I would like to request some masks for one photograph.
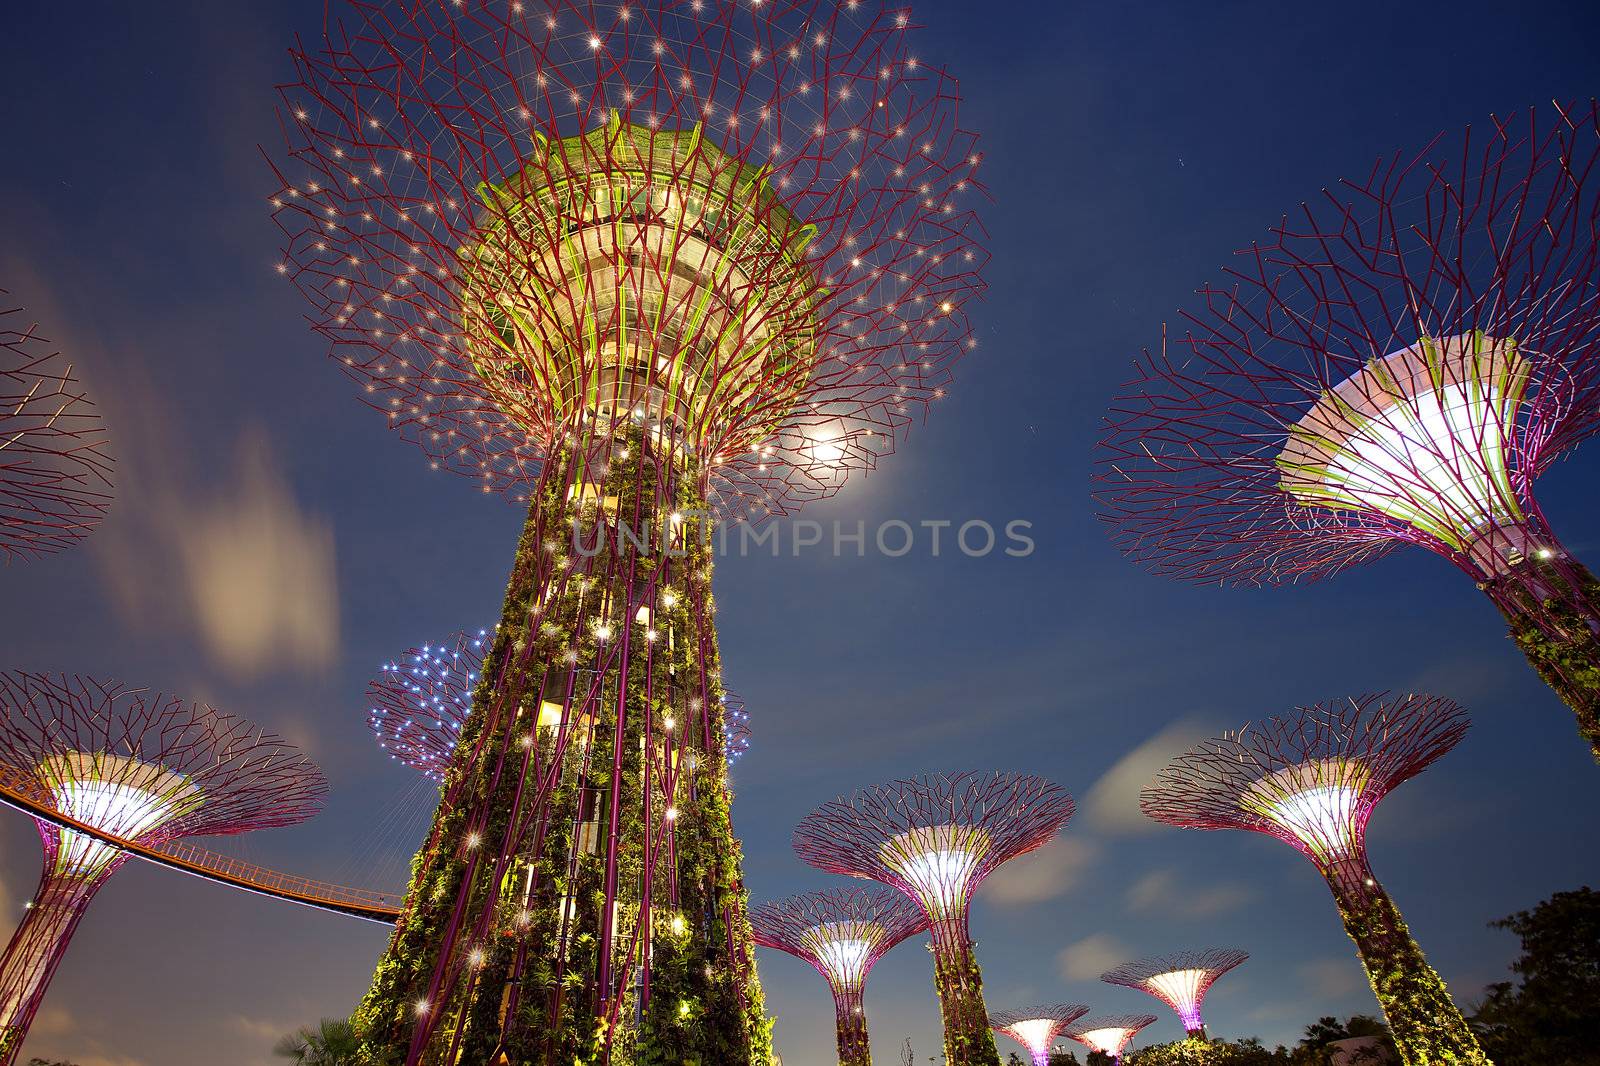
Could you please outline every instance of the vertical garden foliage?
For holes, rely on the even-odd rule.
[[[936,923],[930,949],[934,954],[935,984],[940,1004],[944,1030],[946,1062],[951,1066],[999,1066],[999,1054],[990,1028],[983,993],[981,972],[968,934],[946,930]]]
[[[1384,1010],[1395,1044],[1407,1066],[1493,1066],[1440,977],[1429,965],[1390,898],[1367,870],[1328,878],[1346,930],[1357,947],[1376,998]]]
[[[1600,602],[1600,584],[1589,570],[1569,556],[1549,563],[1525,562],[1523,580],[1505,579],[1482,586],[1496,602],[1508,622],[1510,636],[1540,676],[1574,712],[1580,733],[1600,762],[1600,639],[1594,628],[1600,621],[1595,612]]]

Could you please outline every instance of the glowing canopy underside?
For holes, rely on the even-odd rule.
[[[882,845],[881,858],[886,865],[904,879],[932,918],[953,917],[963,912],[969,900],[976,873],[990,846],[988,834],[978,827],[947,824],[913,829],[893,836]]]
[[[1373,361],[1329,391],[1292,427],[1277,460],[1282,490],[1302,506],[1375,514],[1417,529],[1456,550],[1465,550],[1485,530],[1519,522],[1525,514],[1513,481],[1515,444],[1534,369],[1513,342],[1474,333],[1440,339],[1425,338],[1417,344]]]
[[[1363,800],[1371,776],[1364,764],[1356,759],[1319,759],[1291,765],[1257,780],[1244,791],[1239,800],[1245,809],[1266,819],[1321,860],[1335,860],[1360,849],[1364,824]]]
[[[203,791],[184,775],[134,758],[97,752],[70,752],[48,756],[39,763],[37,775],[54,798],[56,809],[68,817],[111,835],[142,842],[163,825],[198,809],[204,801]],[[61,842],[55,861],[58,874],[89,879],[101,873],[122,853],[116,848],[70,829],[57,829]]]

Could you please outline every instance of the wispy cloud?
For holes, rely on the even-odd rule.
[[[1023,906],[1061,897],[1073,888],[1101,854],[1101,846],[1095,841],[1085,837],[1059,836],[1047,844],[1002,866],[986,880],[979,890],[979,897],[999,906]]]
[[[109,1046],[107,1041],[86,1031],[98,1028],[97,1019],[81,1020],[65,1007],[52,1003],[42,1006],[30,1029],[27,1049],[29,1054],[46,1061],[69,1061],[75,1066],[145,1066],[145,1060],[121,1054]]]
[[[1256,892],[1247,885],[1235,882],[1224,882],[1198,886],[1181,882],[1177,871],[1166,867],[1147,874],[1130,887],[1127,894],[1127,905],[1130,912],[1141,913],[1157,912],[1184,918],[1211,918],[1238,909],[1255,898]]]
[[[200,487],[201,477],[186,458],[197,450],[163,409],[158,390],[129,373],[110,391],[118,428],[119,504],[91,544],[121,619],[137,633],[160,621],[195,632],[217,665],[236,679],[249,679],[280,668],[320,675],[338,657],[338,605],[334,536],[329,522],[302,509],[279,465],[268,437],[260,429],[244,428],[222,462],[227,473],[215,487]]]
[[[1106,970],[1129,960],[1134,955],[1126,946],[1107,934],[1094,934],[1062,949],[1057,956],[1058,968],[1063,978],[1070,980],[1095,980]]]
[[[1159,827],[1143,816],[1139,808],[1139,793],[1173,757],[1199,741],[1220,731],[1206,719],[1192,714],[1173,722],[1126,754],[1096,781],[1083,802],[1083,819],[1096,829],[1109,834],[1131,835],[1155,831]]]

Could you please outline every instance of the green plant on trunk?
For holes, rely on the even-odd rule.
[[[1580,734],[1589,744],[1596,760],[1600,762],[1600,639],[1593,628],[1599,621],[1593,612],[1600,603],[1600,580],[1574,559],[1567,557],[1558,564],[1527,560],[1520,569],[1526,572],[1515,585],[1506,580],[1481,586],[1494,598],[1507,621],[1510,637],[1544,682],[1574,711]]]
[[[1492,1066],[1438,973],[1429,965],[1390,898],[1368,871],[1365,876],[1328,878],[1345,928],[1357,948],[1373,991],[1387,1019],[1397,1051],[1408,1066]]]

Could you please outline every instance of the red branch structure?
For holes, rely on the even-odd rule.
[[[809,963],[827,981],[835,1002],[837,1043],[840,1066],[870,1066],[871,1057],[863,995],[865,982],[873,966],[889,951],[908,938],[929,929],[928,919],[920,906],[899,891],[863,886],[829,889],[762,904],[750,913],[755,944],[789,953]]]
[[[1453,701],[1435,696],[1370,694],[1297,709],[1294,713],[1247,726],[1178,756],[1141,795],[1141,809],[1153,820],[1185,828],[1251,830],[1276,837],[1310,857],[1327,881],[1405,1062],[1414,1066],[1442,1062],[1487,1065],[1488,1061],[1442,981],[1429,965],[1368,863],[1365,839],[1367,822],[1383,797],[1452,749],[1465,736],[1469,719]]]
[[[1248,953],[1234,949],[1212,948],[1198,951],[1184,951],[1123,964],[1102,974],[1103,981],[1149,993],[1166,1003],[1179,1014],[1188,1037],[1202,1040],[1207,1037],[1202,1015],[1202,1003],[1212,984],[1221,976],[1248,959]]]
[[[109,509],[113,464],[99,414],[74,377],[74,369],[22,315],[22,309],[9,307],[8,293],[0,289],[0,553],[7,559],[42,556],[61,550],[87,535]]]
[[[824,870],[884,882],[916,900],[930,919],[936,983],[944,1022],[946,1059],[953,1066],[999,1062],[990,1028],[968,922],[972,894],[992,871],[1008,860],[1041,847],[1067,824],[1076,807],[1066,791],[1042,778],[1023,774],[967,772],[926,776],[863,789],[823,805],[802,820],[794,832],[794,850],[804,862]]]
[[[1072,1023],[1088,1013],[1089,1006],[1075,1004],[1046,1005],[991,1014],[989,1018],[990,1027],[1018,1042],[1028,1051],[1032,1066],[1049,1066],[1052,1051],[1057,1040]]]
[[[72,675],[50,676],[11,670],[0,674],[0,763],[13,781],[28,781],[31,802],[117,838],[152,847],[194,836],[227,835],[299,823],[318,811],[327,787],[322,774],[300,751],[244,720],[174,698]],[[44,848],[44,863],[38,890],[0,959],[0,1066],[14,1064],[33,1019],[78,924],[96,893],[127,858],[127,853],[87,834],[35,817]]]
[[[955,82],[915,53],[910,15],[876,0],[715,1],[340,0],[316,44],[293,49],[296,79],[280,91],[287,148],[271,200],[285,241],[280,269],[308,298],[315,327],[368,402],[432,461],[529,508],[500,619],[444,780],[444,796],[393,939],[356,1018],[374,1063],[691,1061],[764,1063],[771,1055],[750,941],[738,846],[728,819],[727,738],[710,584],[709,523],[784,514],[875,466],[946,387],[953,362],[974,345],[969,318],[983,264],[975,138],[959,126]]]
[[[1068,1028],[1063,1035],[1107,1056],[1118,1066],[1123,1062],[1122,1053],[1139,1031],[1156,1021],[1156,1015],[1130,1015],[1104,1016],[1086,1019]]]
[[[1415,155],[1395,154],[1286,217],[1224,269],[1224,281],[1199,288],[1200,304],[1183,313],[1183,331],[1136,361],[1136,379],[1112,406],[1099,464],[1100,500],[1122,550],[1158,572],[1199,582],[1263,584],[1326,576],[1409,543],[1441,554],[1470,576],[1500,609],[1529,661],[1575,710],[1583,734],[1600,758],[1600,583],[1559,543],[1532,492],[1538,475],[1600,427],[1600,106],[1593,103],[1489,123],[1458,138],[1440,138]]]

